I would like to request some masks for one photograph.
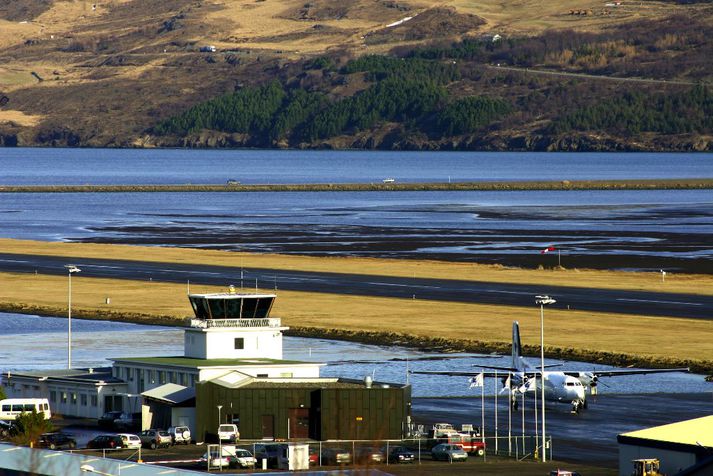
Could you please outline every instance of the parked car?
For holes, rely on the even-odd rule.
[[[254,456],[258,465],[262,465],[261,461],[265,459],[268,467],[276,468],[278,466],[278,462],[280,453],[280,449],[277,444],[263,443],[258,443],[254,445]]]
[[[221,441],[225,441],[234,442],[240,439],[240,434],[237,425],[233,424],[221,424],[218,428],[218,437]]]
[[[331,464],[336,465],[350,464],[352,461],[352,454],[347,450],[343,448],[334,448],[328,447],[322,449],[322,463],[327,465]]]
[[[236,448],[233,455],[229,459],[231,468],[237,467],[240,468],[254,468],[257,462],[256,459],[250,451],[240,448]]]
[[[317,448],[310,445],[309,450],[309,464],[311,465],[315,465],[319,464],[319,452]]]
[[[459,445],[442,443],[432,448],[431,453],[433,460],[456,461],[467,461],[468,455],[464,449]]]
[[[376,447],[361,447],[356,450],[355,459],[356,462],[362,464],[379,464],[385,462],[386,458],[384,452],[380,449]]]
[[[67,434],[60,432],[55,432],[51,433],[46,433],[41,435],[38,440],[37,447],[42,448],[48,448],[52,450],[59,449],[72,449],[76,448],[76,440]]]
[[[119,417],[113,421],[113,427],[118,430],[136,430],[140,429],[140,416],[129,413],[121,413]]]
[[[392,463],[412,463],[416,460],[415,453],[411,451],[406,448],[397,446],[397,447],[390,448],[388,456],[388,461]]]
[[[8,421],[2,420],[0,420],[0,439],[3,439],[9,436],[12,423]]]
[[[199,460],[198,465],[203,468],[209,467],[210,468],[226,468],[230,466],[230,453],[228,453],[226,449],[223,449],[222,455],[219,459],[219,452],[217,448],[211,448],[210,452],[206,452]],[[210,456],[210,461],[208,461],[208,456]]]
[[[554,470],[550,471],[550,476],[582,476],[579,474],[581,473],[564,470],[556,469],[558,470]]]
[[[99,435],[93,439],[88,442],[87,447],[91,449],[119,449],[123,448],[123,441],[120,436],[116,435]]]
[[[172,439],[172,444],[183,444],[188,445],[191,441],[191,434],[190,429],[186,426],[177,426],[168,428],[168,432]]]
[[[114,422],[121,417],[122,413],[121,411],[110,411],[104,413],[98,420],[98,426],[101,428],[110,429],[114,429]]]
[[[139,449],[142,445],[141,439],[137,435],[133,434],[120,433],[120,434],[116,435],[122,439],[124,447],[135,450]]]
[[[166,431],[154,429],[151,429],[143,431],[139,434],[140,441],[141,439],[142,446],[152,448],[150,449],[155,449],[158,447],[168,447],[171,445],[172,441],[171,437]]]

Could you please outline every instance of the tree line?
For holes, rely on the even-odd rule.
[[[614,98],[580,108],[553,121],[550,127],[550,133],[560,134],[576,130],[580,131],[597,130],[627,136],[634,135],[643,132],[653,132],[663,134],[706,133],[713,132],[713,94],[707,87],[697,86],[689,90],[670,94],[649,94],[633,91]]]
[[[265,146],[284,139],[292,143],[309,142],[365,130],[384,122],[397,122],[436,137],[472,133],[487,126],[510,111],[511,107],[507,101],[496,97],[475,96],[462,99],[452,97],[446,86],[461,78],[456,65],[415,58],[399,58],[372,55],[351,61],[338,71],[346,77],[356,74],[364,74],[369,86],[351,96],[336,100],[319,91],[307,91],[298,87],[288,86],[276,80],[260,86],[248,87],[201,103],[156,125],[152,132],[161,135],[186,135],[206,129],[232,133],[246,133],[261,139]],[[306,64],[307,69],[331,68],[331,62],[319,60]]]

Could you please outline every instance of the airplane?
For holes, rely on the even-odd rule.
[[[545,369],[562,365],[562,364],[546,365],[542,372],[539,366],[533,367],[521,354],[521,344],[518,321],[514,321],[512,331],[512,367],[482,366],[476,366],[485,369],[493,369],[494,371],[471,372],[465,371],[411,371],[411,373],[420,374],[479,377],[498,377],[502,379],[504,389],[510,392],[513,407],[517,408],[517,393],[524,394],[537,392],[537,396],[541,396],[543,379],[546,401],[572,404],[572,413],[577,413],[582,409],[587,407],[586,391],[588,387],[591,394],[595,394],[597,385],[601,377],[614,377],[630,375],[677,372],[688,372],[690,368],[640,369],[594,370],[578,371],[574,370],[550,371]]]

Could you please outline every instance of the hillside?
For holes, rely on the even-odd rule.
[[[93,146],[219,146],[519,150],[713,150],[713,98],[707,84],[713,84],[713,7],[710,3],[557,1],[545,3],[526,0],[505,4],[492,0],[476,4],[459,0],[437,3],[420,0],[279,1],[271,0],[7,0],[0,4],[0,145]],[[200,51],[211,44],[217,51]]]

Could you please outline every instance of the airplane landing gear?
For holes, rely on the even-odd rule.
[[[578,414],[581,409],[586,407],[586,401],[583,401],[577,400],[572,402],[572,409],[571,413],[576,414]]]

